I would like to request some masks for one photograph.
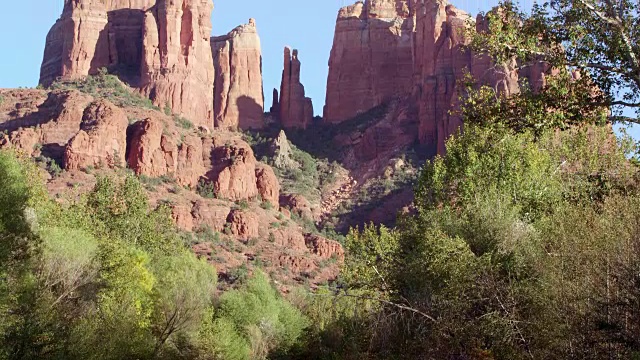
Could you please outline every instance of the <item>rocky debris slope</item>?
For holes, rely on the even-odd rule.
[[[210,38],[216,75],[214,103],[215,113],[214,118],[216,127],[230,130],[245,129],[262,129],[265,125],[263,118],[264,104],[262,81],[262,69],[261,46],[254,18],[250,19],[248,24],[239,26],[226,35]]]
[[[298,50],[286,47],[284,50],[284,68],[282,76],[280,95],[280,99],[278,104],[279,108],[277,112],[282,125],[286,129],[296,128],[305,129],[312,123],[314,114],[312,100],[305,96],[305,90],[300,80],[301,63],[298,57]]]
[[[335,278],[344,253],[339,243],[310,233],[292,219],[290,213],[280,208],[280,184],[272,168],[257,161],[250,146],[238,134],[221,130],[212,135],[191,126],[185,127],[174,118],[152,108],[117,106],[111,101],[74,90],[0,90],[1,101],[0,106],[0,148],[12,148],[27,155],[36,157],[49,174],[47,186],[53,196],[64,202],[90,190],[98,176],[124,176],[126,165],[139,175],[153,203],[169,206],[176,224],[191,235],[194,251],[212,262],[225,279],[243,269],[260,266],[284,283],[300,282],[323,283]]]

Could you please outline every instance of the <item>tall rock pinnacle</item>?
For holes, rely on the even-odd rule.
[[[294,49],[292,52],[287,46],[284,50],[284,68],[282,77],[279,106],[279,117],[284,128],[300,128],[305,129],[313,121],[313,107],[312,100],[305,96],[305,90],[300,81],[300,76],[301,64],[298,58],[298,50]]]

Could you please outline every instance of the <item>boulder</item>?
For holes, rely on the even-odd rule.
[[[85,109],[80,130],[68,143],[65,150],[64,164],[67,170],[76,170],[91,167],[99,168],[104,167],[115,168],[113,167],[125,165],[126,139],[128,120],[123,110],[106,100],[99,100],[94,102]]]
[[[277,208],[279,204],[280,190],[280,186],[277,178],[273,170],[270,166],[264,164],[258,163],[255,169],[256,178],[256,182],[259,194],[262,197],[263,201],[267,201]]]
[[[305,237],[305,241],[306,245],[310,252],[318,256],[322,259],[326,259],[335,258],[336,260],[343,261],[345,254],[343,247],[338,242],[331,240],[325,238],[314,234],[307,234]]]
[[[256,214],[250,212],[246,212],[239,210],[232,210],[227,217],[227,221],[230,225],[230,229],[232,234],[245,239],[254,238],[259,236],[259,232],[260,226]]]
[[[204,150],[205,165],[208,169],[206,177],[213,185],[216,195],[220,198],[233,201],[250,199],[258,196],[257,180],[255,171],[257,162],[251,148],[246,142],[235,139],[230,139],[219,136],[214,136],[213,139],[207,139],[211,143],[205,143],[203,148],[211,150]]]
[[[137,123],[132,126],[127,164],[137,174],[155,178],[167,175],[174,177],[178,183],[183,186],[195,187],[200,179],[207,171],[204,165],[202,140],[194,134],[178,134],[165,131],[165,125],[161,120],[149,118]]]

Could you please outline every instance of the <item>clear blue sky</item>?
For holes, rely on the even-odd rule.
[[[212,18],[213,35],[225,34],[238,25],[245,23],[252,17],[256,19],[258,29],[262,44],[263,58],[263,71],[266,107],[270,107],[272,88],[279,87],[283,61],[283,47],[288,46],[299,49],[299,56],[302,63],[301,77],[308,96],[313,99],[315,114],[321,114],[324,103],[329,54],[331,49],[336,16],[339,8],[354,2],[356,0],[324,0],[318,1],[302,0],[276,0],[272,1],[258,0],[216,0]],[[37,85],[46,35],[50,27],[60,15],[63,5],[63,0],[21,0],[19,1],[4,1],[3,9],[0,13],[0,44],[2,51],[0,58],[0,88],[32,87]],[[452,4],[473,14],[488,10],[497,4],[499,0],[453,0]],[[524,7],[531,6],[532,0],[520,0]],[[636,128],[635,135],[640,135]]]

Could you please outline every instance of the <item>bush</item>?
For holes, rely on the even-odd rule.
[[[177,126],[184,129],[188,130],[194,128],[194,126],[192,122],[185,118],[178,116],[174,116],[174,120]]]
[[[196,188],[196,192],[202,197],[204,198],[211,199],[217,198],[215,191],[215,187],[214,184],[204,179],[201,179],[198,183]]]
[[[263,200],[260,205],[262,209],[267,210],[271,210],[273,209],[273,205],[270,201],[266,200]]]
[[[222,338],[236,339],[234,346],[218,346],[218,350],[224,358],[233,358],[234,354],[244,354],[240,359],[267,359],[270,355],[281,354],[287,354],[294,346],[300,342],[309,323],[302,313],[280,296],[276,289],[272,287],[266,275],[259,271],[239,289],[229,291],[221,296],[220,303],[215,316],[213,333],[228,334]],[[228,340],[221,343],[228,344]]]
[[[143,97],[136,92],[130,89],[114,75],[109,75],[107,69],[102,68],[97,75],[89,76],[79,80],[63,80],[55,82],[51,85],[51,89],[75,89],[98,98],[104,98],[119,106],[126,107],[143,107],[158,110],[160,109],[153,105],[149,99]]]

